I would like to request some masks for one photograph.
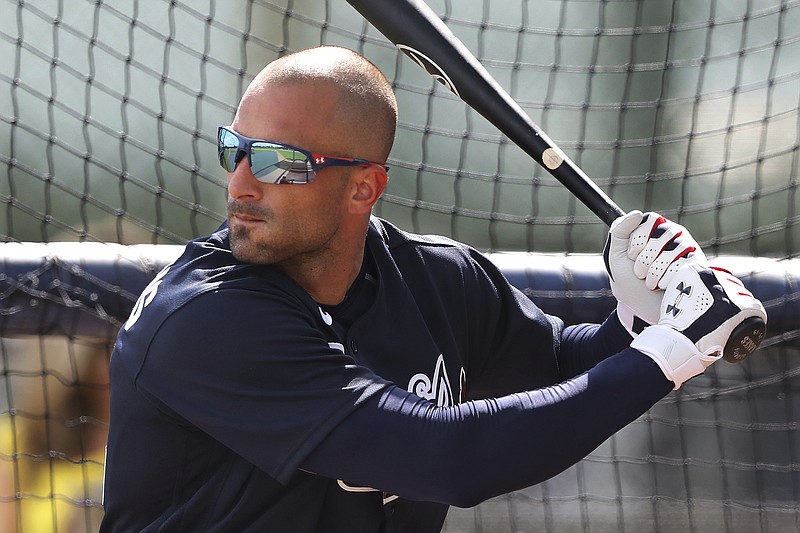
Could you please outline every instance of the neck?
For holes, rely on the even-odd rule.
[[[335,251],[327,250],[314,257],[296,258],[289,264],[285,263],[277,265],[306,291],[316,302],[326,305],[336,305],[342,302],[347,292],[357,277],[362,267],[364,258],[365,240],[360,240],[358,245],[343,253],[341,249]]]

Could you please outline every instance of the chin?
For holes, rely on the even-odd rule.
[[[248,235],[246,231],[240,231],[234,232],[232,231],[230,235],[230,247],[233,257],[239,261],[247,263],[264,265],[273,263],[272,256],[267,247],[254,241]]]

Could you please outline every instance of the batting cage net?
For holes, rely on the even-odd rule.
[[[215,154],[216,126],[231,122],[240,94],[262,66],[285,53],[320,44],[344,45],[365,55],[391,79],[400,104],[400,126],[390,161],[390,183],[375,212],[410,231],[449,235],[490,253],[511,280],[543,308],[571,322],[602,320],[614,306],[599,256],[608,229],[524,153],[383,38],[343,0],[0,0],[0,238],[0,394],[0,529],[24,531],[96,531],[101,517],[103,449],[108,421],[108,358],[115,334],[143,287],[188,239],[213,231],[225,217],[225,177]],[[671,395],[568,471],[535,487],[491,500],[473,509],[452,509],[444,531],[800,531],[800,353],[800,278],[797,186],[800,146],[800,1],[767,0],[432,0],[428,3],[531,117],[623,209],[655,210],[688,227],[709,255],[738,274],[766,305],[770,318],[765,346],[742,364],[718,364]]]

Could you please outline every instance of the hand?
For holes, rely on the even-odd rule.
[[[658,323],[647,328],[631,343],[632,347],[647,355],[657,362],[667,378],[674,382],[676,390],[687,380],[701,373],[710,365],[722,357],[722,353],[735,328],[750,317],[760,318],[766,324],[767,317],[764,307],[744,286],[741,281],[725,270],[717,268],[703,268],[694,264],[687,264],[678,269],[666,287],[660,310]]]
[[[617,312],[623,324],[635,336],[633,329],[634,315],[649,324],[658,323],[663,290],[681,266],[688,263],[705,264],[706,258],[698,244],[684,227],[668,220],[659,214],[650,212],[632,211],[617,219],[612,224],[604,250],[604,257],[612,291],[619,303]]]

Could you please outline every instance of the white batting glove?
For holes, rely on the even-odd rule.
[[[657,324],[646,328],[632,341],[631,346],[652,358],[677,389],[687,380],[702,373],[706,368],[722,357],[723,350],[735,328],[750,317],[760,318],[766,323],[767,317],[764,307],[744,286],[739,279],[723,269],[715,268],[705,268],[690,263],[679,268],[666,287]]]
[[[704,265],[706,261],[705,256],[697,243],[683,226],[670,221],[656,213],[634,210],[615,220],[611,226],[604,250],[605,265],[609,275],[611,289],[618,302],[617,313],[622,323],[634,337],[639,329],[635,324],[637,316],[648,326],[659,321],[659,310],[664,288],[675,273],[683,264],[692,263]]]

